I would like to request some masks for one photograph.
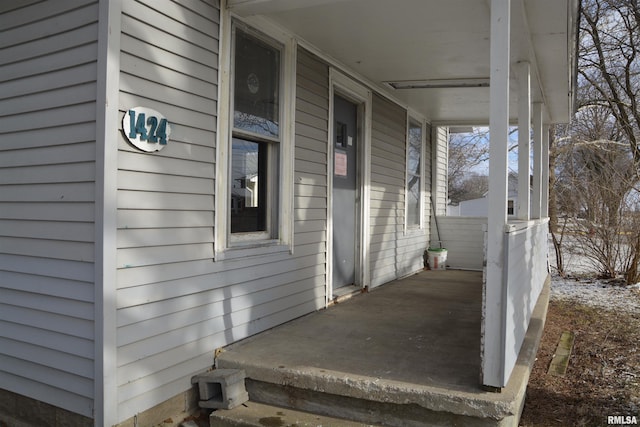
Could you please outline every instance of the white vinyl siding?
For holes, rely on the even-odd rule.
[[[412,230],[404,234],[405,208],[406,158],[406,110],[378,95],[373,96],[371,158],[371,176],[370,247],[371,287],[376,286],[417,271],[424,265],[422,256],[427,244],[427,230],[423,229]]]
[[[438,226],[438,230],[442,246],[448,250],[447,259],[447,265],[454,269],[464,269],[482,271],[484,262],[484,237],[487,221],[487,217],[469,217],[447,216],[438,216],[437,220]],[[439,247],[439,243],[434,241],[433,245],[433,247]],[[435,241],[436,232],[433,232]]]
[[[304,52],[299,52],[295,149],[294,245],[292,254],[286,247],[267,252],[262,248],[235,249],[222,260],[214,260],[214,209],[218,50],[219,12],[217,3],[182,6],[171,3],[127,2],[123,5],[122,65],[120,104],[121,115],[130,107],[143,105],[163,113],[171,123],[172,131],[168,146],[158,153],[146,154],[138,151],[121,138],[119,142],[117,296],[119,420],[124,420],[191,387],[190,376],[207,370],[213,363],[213,350],[323,307],[325,302],[326,224],[326,159],[328,104],[328,67]],[[163,30],[148,26],[134,18],[141,14],[160,14]],[[153,89],[141,92],[140,87]]]
[[[0,19],[0,124],[0,284],[0,387],[88,417],[92,417],[94,385],[94,214],[95,190],[98,5],[96,1],[58,1],[54,2],[21,2],[18,9],[5,4]]]
[[[448,139],[449,135],[448,128],[444,127],[434,127],[433,132],[434,136],[433,140],[432,161],[433,167],[432,171],[433,187],[433,195],[435,207],[435,214],[440,215],[445,215],[448,195],[447,184],[448,186]]]
[[[190,293],[183,284],[186,278],[198,275],[198,270],[209,271],[213,256],[213,221],[217,92],[219,14],[217,2],[126,1],[122,4],[119,107],[121,118],[131,107],[142,106],[157,110],[167,118],[172,129],[168,144],[162,151],[150,154],[137,150],[121,135],[118,142],[117,297],[118,420],[122,421],[187,389],[189,375],[212,364],[211,347],[197,340],[210,334],[201,322],[210,308],[206,298],[185,305],[179,299],[168,304],[161,288],[170,283],[180,296]],[[142,298],[132,298],[132,294],[141,293]]]
[[[434,126],[432,129],[432,136],[431,163],[432,167],[431,172],[432,181],[431,185],[432,193],[432,198],[429,202],[432,209],[431,222],[432,232],[430,238],[430,247],[436,247],[445,246],[442,242],[443,238],[439,235],[439,231],[435,219],[435,215],[442,216],[446,215],[448,198],[448,141],[449,133],[447,127],[438,127]]]

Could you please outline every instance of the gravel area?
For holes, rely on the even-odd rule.
[[[574,300],[586,305],[598,308],[603,308],[622,311],[630,313],[640,313],[640,284],[636,284],[631,286],[625,286],[615,282],[611,283],[603,280],[596,280],[553,277],[551,285],[551,300]]]

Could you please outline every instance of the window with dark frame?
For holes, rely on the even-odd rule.
[[[255,233],[257,238],[277,238],[280,131],[280,86],[281,72],[280,67],[281,49],[277,44],[269,42],[264,38],[236,26],[234,30],[233,49],[233,122],[230,163],[230,234]]]

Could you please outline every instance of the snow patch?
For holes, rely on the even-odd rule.
[[[640,283],[630,286],[612,285],[605,280],[564,278],[553,276],[551,286],[551,300],[573,300],[589,306],[611,310],[640,314]]]

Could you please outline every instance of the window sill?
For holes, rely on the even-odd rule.
[[[406,228],[404,232],[405,235],[411,235],[424,234],[425,230],[425,228],[424,227],[414,226],[412,227]]]
[[[253,241],[233,243],[230,247],[216,253],[215,261],[231,260],[248,257],[269,255],[288,252],[291,253],[291,246],[284,244],[279,240],[269,240],[267,241]]]

